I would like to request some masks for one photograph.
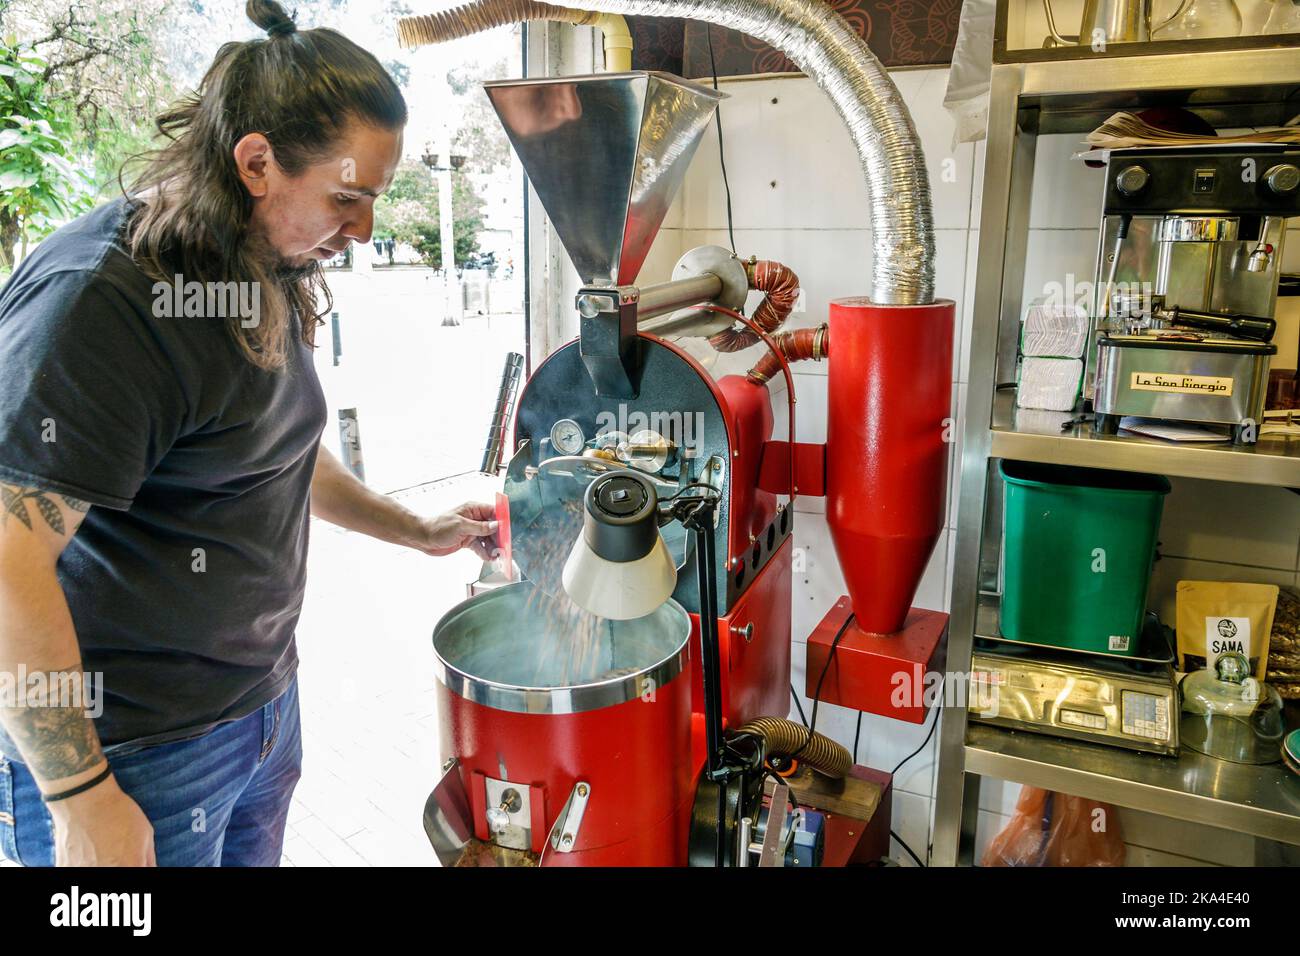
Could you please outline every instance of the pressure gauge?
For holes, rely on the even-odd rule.
[[[570,419],[561,419],[554,424],[550,432],[551,443],[557,452],[564,455],[580,455],[585,446],[586,439],[581,427],[578,423]]]

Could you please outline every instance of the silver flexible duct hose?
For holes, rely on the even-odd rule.
[[[822,0],[581,0],[582,8],[602,13],[695,19],[741,31],[780,50],[827,93],[845,123],[861,159],[870,195],[873,250],[872,301],[883,304],[927,304],[933,301],[934,269],[934,236],[929,184],[924,158],[911,118],[893,81],[859,34]],[[573,22],[576,10],[524,0],[478,0],[434,16],[405,18],[398,26],[402,42],[408,46],[448,39],[526,19],[550,19]]]

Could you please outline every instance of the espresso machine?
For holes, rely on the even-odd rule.
[[[1290,145],[1114,149],[1109,156],[1083,399],[1091,402],[1097,432],[1115,434],[1126,416],[1230,429],[1234,443],[1255,442],[1265,407],[1270,357],[1278,353],[1272,342],[1287,217],[1300,215],[1300,149]]]

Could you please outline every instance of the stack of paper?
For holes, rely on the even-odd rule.
[[[1040,301],[1029,305],[1023,325],[1021,351],[1024,356],[1071,358],[1082,358],[1086,344],[1088,325],[1087,314],[1081,305],[1052,305]]]
[[[1088,321],[1086,312],[1080,304],[1053,304],[1045,300],[1037,300],[1028,307],[1022,327],[1021,346],[1022,359],[1016,404],[1022,408],[1056,411],[1071,411],[1077,399],[1083,370],[1082,357],[1087,343]]]
[[[1017,401],[1018,407],[1056,411],[1068,411],[1073,408],[1078,395],[1083,366],[1081,359],[1067,358],[1025,357],[1022,362]]]
[[[1178,442],[1223,442],[1233,440],[1223,427],[1211,426],[1151,419],[1134,416],[1124,416],[1120,422],[1121,429],[1143,435]]]
[[[1133,113],[1122,111],[1112,115],[1087,137],[1088,143],[1096,147],[1115,149],[1155,146],[1189,146],[1242,143],[1278,143],[1285,144],[1300,143],[1300,126],[1272,127],[1256,129],[1248,133],[1224,136],[1182,133],[1175,132],[1149,125]]]

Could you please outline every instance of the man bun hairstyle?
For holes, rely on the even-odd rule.
[[[274,265],[274,256],[248,228],[253,202],[238,174],[232,149],[248,133],[261,133],[270,142],[276,164],[290,177],[334,154],[351,124],[360,123],[388,130],[399,130],[407,121],[407,106],[396,83],[373,55],[334,30],[323,28],[299,30],[293,18],[275,0],[247,0],[246,14],[267,36],[221,46],[197,90],[155,119],[164,144],[150,155],[143,170],[125,191],[133,206],[126,235],[134,259],[150,277],[169,283],[178,272],[186,282],[259,282],[261,319],[253,328],[243,328],[237,317],[227,322],[236,344],[251,362],[266,369],[284,366],[296,311],[302,340],[309,345],[332,304],[318,262],[305,266]]]
[[[297,31],[296,22],[291,15],[287,14],[282,6],[273,0],[248,0],[246,11],[248,18],[271,36],[289,35]]]

